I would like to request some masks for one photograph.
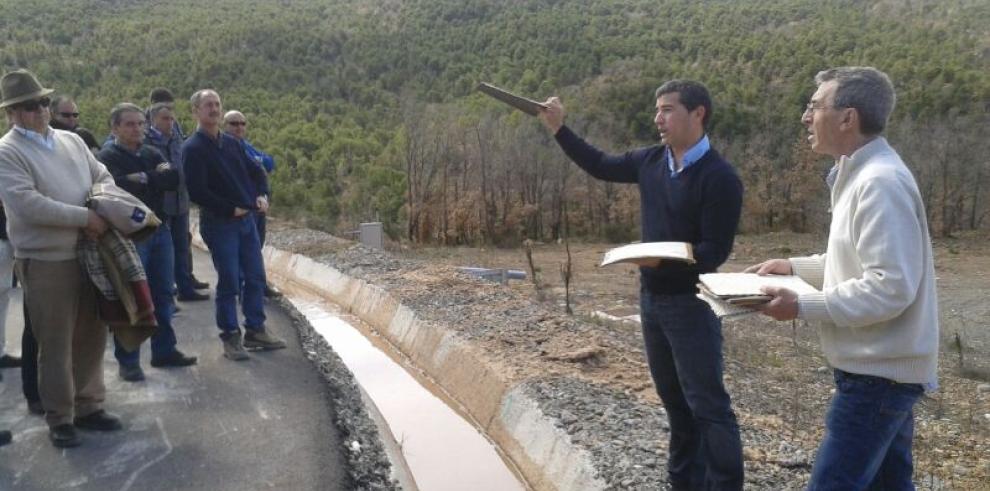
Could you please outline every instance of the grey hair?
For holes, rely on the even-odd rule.
[[[832,105],[836,108],[852,108],[857,110],[860,121],[860,131],[865,135],[876,135],[883,132],[896,103],[896,94],[892,83],[887,74],[873,67],[838,67],[819,72],[815,78],[815,82],[819,85],[833,80],[838,81]]]
[[[193,94],[190,99],[190,102],[194,108],[199,106],[202,99],[207,95],[212,93],[219,97],[219,94],[215,90],[211,89],[200,89]]]
[[[148,118],[152,119],[160,112],[167,109],[169,110],[173,109],[170,102],[159,102],[152,105],[148,110]]]
[[[111,127],[119,125],[123,114],[127,112],[135,112],[144,116],[143,110],[138,106],[132,103],[124,102],[114,106],[111,111],[109,120]]]

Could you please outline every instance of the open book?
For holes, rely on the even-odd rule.
[[[699,275],[699,292],[698,297],[707,302],[719,317],[728,317],[755,313],[755,306],[771,300],[770,296],[761,292],[761,288],[765,286],[783,287],[794,291],[799,294],[812,293],[819,291],[795,275],[768,275],[762,276],[751,273],[712,273]]]
[[[600,266],[623,262],[632,263],[642,266],[656,267],[662,260],[673,260],[685,262],[691,264],[695,263],[691,244],[683,242],[647,242],[630,244],[612,249],[606,252]]]

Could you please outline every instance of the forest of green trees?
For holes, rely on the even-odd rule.
[[[821,177],[829,165],[808,151],[799,117],[818,70],[837,65],[873,65],[892,75],[899,99],[888,135],[916,174],[935,235],[990,227],[990,59],[990,1],[972,0],[218,0],[212,2],[131,0],[0,0],[0,69],[29,68],[47,85],[78,98],[84,126],[105,134],[109,107],[123,100],[145,105],[151,87],[166,86],[183,99],[204,86],[219,90],[228,109],[241,109],[250,119],[249,139],[277,158],[272,211],[333,232],[352,230],[358,222],[380,220],[394,239],[447,244],[518,244],[522,239],[553,240],[564,234],[590,240],[626,241],[637,237],[638,201],[634,187],[595,182],[569,163],[537,121],[476,93],[477,82],[486,81],[539,99],[558,94],[569,110],[568,124],[600,147],[614,151],[657,142],[653,121],[653,89],[669,78],[694,78],[707,84],[716,100],[711,141],[737,166],[747,188],[743,227],[748,233],[774,230],[821,231],[828,209]],[[193,124],[183,110],[184,128]]]

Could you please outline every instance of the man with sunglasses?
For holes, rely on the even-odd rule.
[[[224,131],[240,143],[249,159],[253,161],[264,170],[266,174],[271,174],[276,166],[273,156],[256,149],[246,138],[247,128],[248,123],[244,114],[239,111],[231,110],[224,115]],[[266,222],[267,212],[255,212],[255,219],[261,245],[264,246],[266,234]],[[266,297],[272,298],[278,296],[278,292],[273,289],[266,283],[264,291]]]
[[[76,428],[103,431],[120,430],[120,419],[104,411],[103,359],[108,329],[97,316],[97,293],[78,263],[76,247],[80,231],[94,239],[105,233],[109,225],[94,212],[86,207],[86,198],[95,183],[112,184],[114,179],[77,134],[49,128],[49,89],[43,87],[31,72],[16,69],[0,78],[0,105],[13,127],[0,140],[0,198],[7,212],[8,229],[15,252],[15,268],[23,286],[25,303],[39,347],[38,363],[40,396],[49,428],[49,438],[56,447],[72,447],[81,444]]]
[[[66,95],[60,95],[53,98],[50,105],[51,115],[51,120],[50,124],[52,128],[73,132],[80,136],[94,154],[100,151],[100,147],[93,133],[79,125],[79,121],[80,113],[77,105],[71,97]]]

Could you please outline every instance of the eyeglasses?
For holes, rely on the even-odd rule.
[[[818,104],[817,106],[814,102],[810,102],[805,105],[805,112],[814,112],[818,110],[829,109],[835,107],[830,107],[823,104]]]
[[[13,105],[14,108],[29,112],[37,111],[40,107],[49,108],[51,101],[49,97],[43,97],[38,99],[21,102]]]
[[[79,112],[61,112],[58,114],[64,118],[77,118],[81,115],[80,114]]]
[[[230,121],[226,123],[229,125],[236,126],[246,126],[248,122],[244,121]]]

